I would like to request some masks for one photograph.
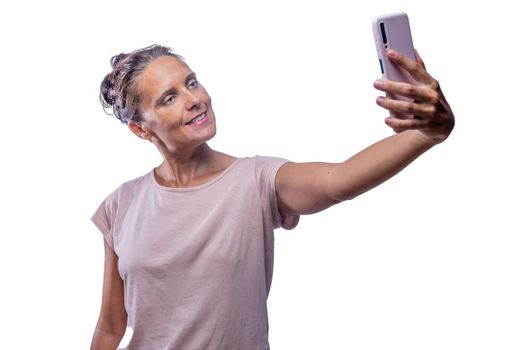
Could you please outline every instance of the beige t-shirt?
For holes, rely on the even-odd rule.
[[[124,283],[125,305],[128,316],[128,325],[134,331],[126,350],[223,350],[256,350],[269,349],[268,334],[267,298],[272,280],[274,243],[273,230],[281,226],[282,218],[277,208],[275,181],[277,171],[287,160],[281,158],[257,156],[237,159],[219,175],[203,185],[191,188],[170,188],[158,184],[152,171],[141,177],[123,184],[105,199],[91,219],[102,233],[119,258],[118,269]]]

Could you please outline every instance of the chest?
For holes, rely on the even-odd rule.
[[[216,195],[199,193],[172,196],[161,193],[151,193],[135,198],[121,219],[119,232],[115,232],[115,243],[119,259],[119,271],[124,279],[133,275],[147,275],[162,279],[180,276],[203,279],[209,278],[219,273],[233,274],[247,264],[262,263],[265,248],[264,223],[260,201],[256,192],[248,188],[240,189],[229,188]]]

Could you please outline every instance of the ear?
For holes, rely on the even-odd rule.
[[[128,127],[131,131],[134,134],[138,137],[145,140],[149,140],[149,142],[151,138],[151,134],[139,123],[132,121],[128,123]]]

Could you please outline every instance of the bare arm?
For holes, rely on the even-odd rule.
[[[401,55],[390,52],[389,57],[412,75],[418,83],[417,85],[387,81],[375,81],[375,88],[388,93],[393,93],[413,98],[415,102],[398,101],[385,97],[377,97],[377,104],[386,109],[405,115],[408,119],[400,119],[389,117],[385,121],[397,134],[380,141],[365,149],[342,163],[287,163],[277,172],[276,185],[280,211],[285,215],[306,214],[314,213],[325,209],[332,205],[355,197],[382,183],[395,175],[428,149],[446,139],[454,128],[454,116],[436,80],[428,74],[421,59],[417,56],[417,61],[411,61]]]
[[[104,277],[102,303],[100,314],[94,333],[91,345],[91,350],[116,350],[125,333],[127,322],[127,315],[124,304],[124,295],[123,282],[118,271],[118,258],[114,252],[104,239],[105,254]]]

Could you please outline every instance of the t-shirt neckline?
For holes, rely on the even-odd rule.
[[[236,166],[242,158],[240,157],[236,159],[224,170],[221,173],[210,180],[200,185],[192,187],[184,187],[180,188],[164,186],[158,183],[155,177],[154,172],[154,167],[148,175],[149,180],[153,185],[156,188],[163,191],[172,192],[190,192],[200,190],[212,185],[224,177],[230,170]]]

